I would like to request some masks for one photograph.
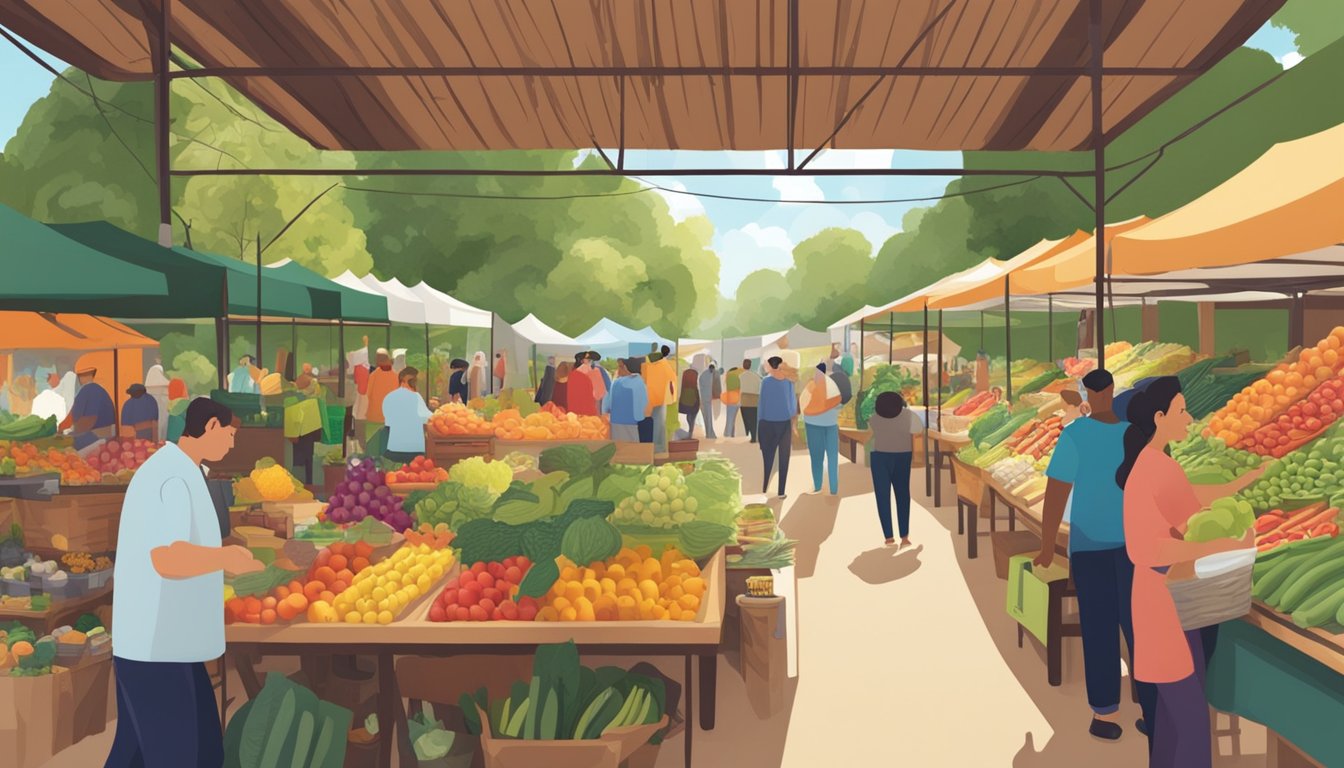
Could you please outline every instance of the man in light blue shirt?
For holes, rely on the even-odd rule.
[[[760,388],[757,429],[764,462],[762,493],[767,492],[776,457],[778,457],[779,471],[778,496],[784,499],[791,448],[791,437],[796,428],[798,413],[798,402],[794,382],[788,378],[781,356],[774,356],[767,360],[767,376],[762,382]]]
[[[382,407],[385,424],[388,430],[388,439],[384,455],[391,460],[406,464],[425,452],[424,426],[433,415],[417,391],[418,369],[408,366],[400,370],[398,377],[399,386],[384,398]]]
[[[178,442],[164,445],[137,470],[127,490],[121,516],[113,584],[113,651],[118,719],[114,742],[105,765],[114,768],[137,766],[221,766],[224,754],[213,688],[203,662],[220,657],[225,649],[222,603],[224,573],[239,574],[264,568],[244,546],[221,546],[221,529],[200,463],[222,460],[233,447],[236,430],[228,407],[200,397],[187,407],[184,431]]]
[[[239,360],[238,365],[230,376],[229,391],[236,394],[259,394],[259,386],[252,373],[254,365],[254,359],[249,355],[242,355]]]
[[[645,417],[648,401],[647,387],[639,374],[640,364],[637,359],[618,359],[618,376],[612,384],[608,396],[610,403],[611,436],[614,441],[635,443],[640,442],[639,429],[638,425]]]

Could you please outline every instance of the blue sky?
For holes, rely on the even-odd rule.
[[[777,202],[788,201],[901,199],[935,196],[941,193],[951,178],[925,177],[852,177],[694,177],[650,179],[653,183],[673,189],[766,199],[771,202],[732,201],[661,192],[678,218],[704,213],[715,227],[714,246],[722,261],[720,290],[731,297],[744,276],[759,268],[786,269],[792,264],[792,246],[827,227],[847,225],[863,233],[876,248],[899,229],[903,215],[911,208],[929,203],[818,205]],[[7,42],[0,39],[0,72],[6,85],[0,95],[0,143],[12,138],[29,106],[49,91],[53,76]],[[631,150],[626,152],[626,167],[784,167],[784,152],[680,152]],[[820,154],[811,164],[819,168],[924,167],[960,167],[960,153],[880,150],[833,150]],[[1246,44],[1267,51],[1287,67],[1300,61],[1291,32],[1265,24]],[[64,69],[64,63],[42,54],[56,69]]]

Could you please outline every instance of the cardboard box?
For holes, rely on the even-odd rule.
[[[38,677],[0,677],[0,754],[9,768],[35,768],[47,762],[57,753],[89,736],[103,732],[109,720],[112,671],[111,656],[88,657],[75,668],[55,667],[52,674]]]
[[[21,500],[17,502],[17,521],[23,529],[25,544],[28,548],[51,548],[52,538],[56,533],[66,537],[69,551],[104,552],[115,551],[121,514],[125,493],[123,489],[118,491],[85,493],[64,490],[49,501]]]

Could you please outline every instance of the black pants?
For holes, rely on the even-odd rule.
[[[1075,551],[1070,554],[1071,575],[1077,592],[1084,655],[1085,679],[1089,704],[1097,715],[1111,714],[1118,709],[1121,695],[1120,640],[1122,633],[1130,655],[1130,667],[1132,676],[1134,643],[1132,625],[1131,596],[1134,567],[1124,547],[1098,551]],[[1153,724],[1156,691],[1149,683],[1137,682],[1138,694],[1146,723]]]
[[[694,433],[695,425],[699,410],[698,405],[695,410],[688,412],[683,411],[683,415],[686,417],[687,423],[687,431],[688,437],[693,437]]]
[[[741,406],[740,411],[745,430],[752,444],[758,442],[758,431],[757,406]]]
[[[653,418],[649,416],[637,423],[639,439],[640,443],[653,443]]]
[[[186,766],[217,768],[223,764],[224,752],[218,710],[210,680],[203,663],[143,662],[113,657],[116,687],[117,722],[114,741],[104,768],[179,768]]]
[[[778,456],[779,473],[778,492],[782,496],[785,492],[791,450],[792,422],[786,421],[758,421],[759,437],[764,463],[764,472],[762,486],[762,494],[767,492],[776,456]]]

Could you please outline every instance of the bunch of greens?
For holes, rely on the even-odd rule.
[[[256,768],[282,765],[300,768],[339,768],[344,764],[347,738],[352,719],[351,711],[319,699],[313,692],[276,672],[270,672],[260,693],[240,708],[229,721],[224,740],[226,768]]]

